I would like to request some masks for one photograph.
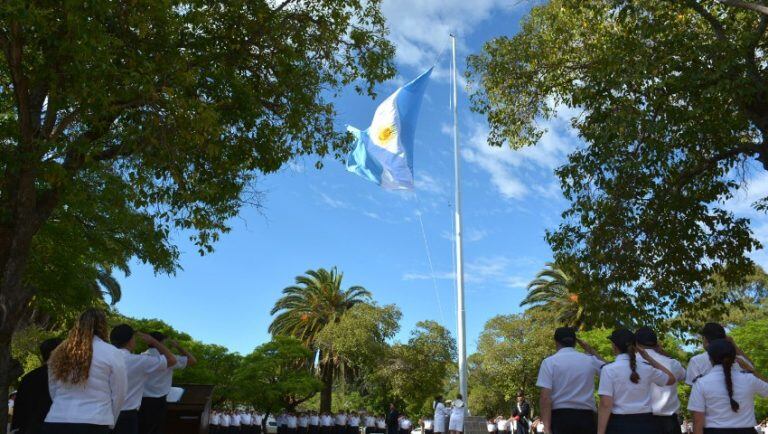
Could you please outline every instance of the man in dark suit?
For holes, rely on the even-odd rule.
[[[528,433],[529,429],[529,424],[531,413],[531,409],[529,403],[525,399],[523,391],[522,390],[517,393],[517,401],[513,409],[512,414],[513,417],[519,417],[518,422],[519,425],[522,425],[524,432]]]
[[[388,412],[386,418],[387,434],[397,434],[399,430],[399,413],[395,407],[394,403],[390,403]]]
[[[43,360],[43,365],[33,370],[23,377],[19,385],[14,407],[14,414],[11,429],[16,430],[18,434],[40,434],[43,423],[52,403],[48,387],[48,368],[47,363],[51,353],[63,340],[55,338],[46,340],[42,342],[39,349]]]

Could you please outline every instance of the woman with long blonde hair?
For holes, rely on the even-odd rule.
[[[118,349],[108,343],[108,332],[105,312],[98,309],[87,309],[80,317],[66,339],[52,354],[49,363],[49,390],[53,403],[45,421],[43,434],[106,434],[114,426],[125,399],[127,381],[124,360]]]

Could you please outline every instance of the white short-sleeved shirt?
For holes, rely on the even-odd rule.
[[[167,360],[163,355],[157,356],[139,354],[133,354],[126,349],[120,349],[121,354],[123,355],[127,374],[127,392],[122,411],[136,410],[140,407],[144,389],[145,382],[149,375],[167,369]]]
[[[319,419],[320,419],[318,415],[310,415],[309,418],[309,425],[314,426],[318,426],[320,423]]]
[[[374,417],[370,416],[366,416],[364,419],[364,423],[366,427],[375,427],[375,425],[376,421]]]
[[[321,419],[322,426],[331,426],[333,423],[333,418],[329,415],[323,415]]]
[[[676,414],[680,407],[680,403],[678,395],[677,384],[666,386],[658,386],[653,383],[652,388],[652,406],[654,415],[665,416],[670,416]],[[665,356],[651,349],[645,350],[653,359],[666,368],[673,374],[677,382],[681,382],[685,379],[686,371],[680,363],[676,360]],[[638,360],[639,363],[648,363],[643,360]]]
[[[501,418],[503,419],[499,419],[496,423],[497,429],[499,431],[505,431],[509,429],[509,421],[505,419]]]
[[[169,392],[172,385],[173,371],[186,368],[188,361],[186,356],[175,355],[176,360],[176,364],[164,370],[154,372],[147,376],[144,386],[143,396],[156,398],[166,396]],[[162,356],[156,348],[150,348],[142,355],[155,356]]]
[[[360,421],[359,417],[355,416],[351,416],[348,420],[348,425],[352,427],[357,427],[360,425]]]
[[[594,395],[594,380],[604,363],[596,357],[582,353],[571,347],[563,347],[553,355],[544,359],[540,367],[537,382],[537,387],[551,389],[552,409],[563,409],[596,410]]]
[[[309,424],[309,420],[307,416],[300,416],[298,419],[298,425],[301,427],[307,427]]]
[[[652,396],[651,385],[666,385],[668,378],[664,372],[654,368],[648,364],[637,359],[636,370],[640,377],[637,384],[631,382],[630,377],[631,373],[629,356],[625,354],[619,354],[613,363],[604,366],[601,371],[598,391],[598,395],[613,397],[613,414],[633,414],[652,413]]]
[[[380,429],[386,428],[386,422],[385,420],[380,418],[380,419],[377,420],[376,424],[377,428],[381,428]]]
[[[496,432],[497,430],[496,424],[491,422],[488,422],[487,425],[487,431],[490,433]]]
[[[768,383],[764,382],[751,374],[743,372],[735,366],[732,369],[733,393],[733,399],[739,403],[739,412],[732,412],[726,388],[723,367],[719,365],[714,367],[710,372],[696,381],[693,386],[688,404],[688,411],[705,413],[705,428],[753,428],[756,424],[754,409],[754,395],[768,397]]]
[[[238,414],[234,414],[230,416],[230,425],[233,426],[240,426],[241,422],[241,416]]]
[[[219,413],[215,413],[215,412],[211,415],[210,420],[210,424],[213,425],[218,426],[220,422],[221,417]]]
[[[297,424],[298,422],[297,417],[293,415],[289,415],[286,419],[286,424],[288,428],[297,428]]]
[[[347,415],[342,413],[343,414],[340,414],[336,415],[336,419],[335,421],[336,425],[341,425],[343,426],[347,424]]]
[[[241,423],[244,425],[252,425],[252,418],[250,414],[246,413],[245,413],[240,416],[241,419]]]
[[[686,384],[693,386],[693,385],[697,379],[702,377],[707,374],[712,370],[713,366],[708,354],[706,352],[693,356],[689,361],[685,380]],[[736,356],[739,358],[748,363],[749,363],[743,356]]]
[[[228,427],[230,424],[230,416],[226,414],[222,414],[220,418],[220,426],[224,427]]]
[[[400,420],[400,428],[405,430],[410,429],[412,428],[412,424],[410,420],[406,418],[404,418]]]
[[[44,422],[57,423],[80,423],[113,427],[123,407],[127,389],[127,377],[125,363],[122,352],[98,337],[94,337],[92,345],[92,358],[87,380],[85,384],[75,385],[59,381],[54,379],[49,367],[49,392],[52,400],[52,404]]]
[[[427,419],[423,420],[424,429],[427,430],[432,430],[434,425],[433,420],[431,419]]]

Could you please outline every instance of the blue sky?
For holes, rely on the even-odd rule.
[[[455,333],[456,323],[452,252],[453,163],[450,124],[448,69],[449,52],[445,52],[428,86],[419,121],[415,154],[416,194],[388,192],[345,171],[342,162],[326,158],[323,170],[314,169],[315,157],[297,161],[276,174],[262,177],[256,186],[264,193],[263,209],[247,208],[232,223],[233,231],[223,237],[213,254],[201,257],[181,232],[174,237],[181,247],[181,270],[174,276],[156,276],[149,267],[133,264],[131,277],[121,279],[124,297],[117,307],[122,313],[136,317],[159,318],[205,342],[217,343],[244,354],[268,339],[269,311],[282,290],[307,269],[338,266],[344,273],[345,286],[361,285],[372,291],[377,303],[398,305],[404,314],[398,339],[404,340],[419,320],[437,320]],[[561,117],[546,124],[548,131],[537,146],[520,151],[487,147],[485,119],[468,111],[467,93],[459,94],[465,244],[467,343],[471,353],[485,322],[494,315],[519,312],[526,285],[552,256],[544,237],[546,229],[555,227],[566,204],[552,172],[579,143],[567,120],[577,112],[561,109]],[[378,101],[349,93],[336,100],[340,130],[348,123],[364,130],[368,125],[376,107],[390,92],[428,68],[449,43],[448,33],[455,30],[459,36],[459,69],[463,72],[466,55],[479,51],[483,42],[498,35],[513,35],[531,3],[496,0],[384,0],[383,9],[391,27],[391,38],[397,47],[398,78],[380,86]],[[748,214],[750,198],[768,195],[768,174],[757,179],[752,189],[732,205],[735,210]],[[433,281],[418,215],[420,212],[434,268]],[[757,234],[768,235],[768,221],[756,226]]]

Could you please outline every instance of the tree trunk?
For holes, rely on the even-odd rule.
[[[331,362],[321,362],[321,367],[320,365],[322,387],[320,399],[320,412],[331,412],[332,402],[333,372],[333,366]]]

